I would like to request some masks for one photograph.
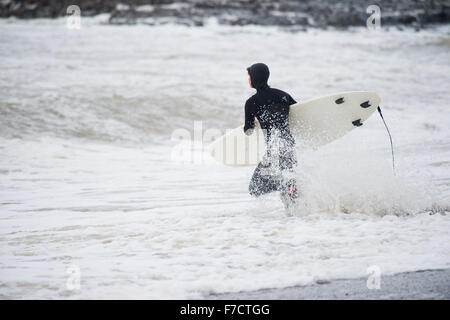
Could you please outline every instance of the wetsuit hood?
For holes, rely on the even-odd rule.
[[[268,86],[267,82],[270,74],[268,66],[263,63],[257,63],[247,68],[247,70],[250,76],[252,85],[256,90],[259,90],[268,87]]]

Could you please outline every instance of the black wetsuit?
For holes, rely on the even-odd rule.
[[[283,184],[283,176],[285,172],[292,172],[297,163],[295,151],[295,141],[290,132],[288,123],[290,105],[297,103],[289,94],[283,91],[269,87],[267,83],[269,75],[269,71],[267,66],[259,63],[251,66],[247,69],[251,78],[252,85],[258,92],[248,99],[245,105],[245,121],[244,132],[248,135],[252,133],[255,123],[255,117],[259,121],[261,128],[265,131],[267,151],[263,159],[258,165],[253,174],[249,187],[249,193],[254,196],[258,196],[270,192],[280,190]]]

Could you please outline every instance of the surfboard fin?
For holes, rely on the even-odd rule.
[[[357,127],[359,127],[363,125],[363,122],[362,124],[361,119],[358,119],[354,121],[353,120],[352,124]]]
[[[344,98],[342,97],[340,98],[339,98],[336,100],[335,101],[336,104],[340,104],[344,103]]]
[[[371,106],[372,105],[368,102],[370,101],[366,101],[362,103],[359,105],[363,108],[367,108]]]

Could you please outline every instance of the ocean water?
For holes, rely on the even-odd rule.
[[[209,294],[310,284],[320,280],[365,277],[376,267],[382,276],[400,272],[450,267],[450,91],[450,26],[439,26],[420,31],[388,29],[377,31],[363,29],[293,32],[272,27],[230,27],[213,24],[197,28],[178,26],[103,26],[98,19],[84,19],[81,30],[69,30],[63,20],[0,20],[0,297],[4,299],[93,299],[115,298],[138,299],[198,298]],[[254,92],[248,87],[246,67],[255,62],[266,62],[271,69],[270,85],[287,91],[298,101],[343,91],[368,90],[379,92],[384,115],[394,139],[396,175],[392,173],[389,141],[383,123],[376,113],[362,127],[315,151],[298,149],[301,205],[294,216],[287,216],[276,193],[255,200],[246,193],[253,167],[227,167],[213,162],[205,151],[207,129],[224,130],[242,125],[244,102]],[[179,132],[192,136],[193,141],[177,141]]]

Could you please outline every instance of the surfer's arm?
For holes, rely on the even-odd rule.
[[[251,135],[255,126],[255,116],[254,105],[248,101],[247,101],[245,105],[245,118],[244,131],[246,135]]]

